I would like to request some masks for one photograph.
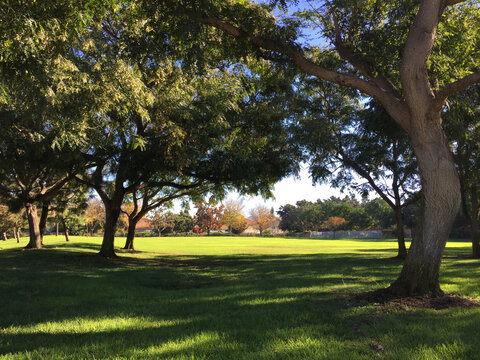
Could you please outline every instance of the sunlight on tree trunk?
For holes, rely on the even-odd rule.
[[[106,215],[104,233],[101,249],[99,253],[100,256],[108,258],[113,258],[117,257],[114,250],[114,245],[115,235],[117,227],[117,223],[120,213],[120,206],[113,207],[109,205],[106,209]]]
[[[434,296],[443,294],[439,284],[439,270],[442,254],[460,203],[460,184],[451,153],[444,135],[440,127],[426,132],[417,132],[413,142],[417,157],[422,184],[423,200],[417,233],[408,253],[404,266],[399,277],[390,287],[393,293],[404,296],[406,295],[427,294]]]
[[[31,249],[42,249],[42,241],[40,232],[39,223],[37,212],[37,208],[35,204],[27,203],[25,207],[26,207],[26,211],[28,219],[30,236],[29,239],[29,243],[24,248]]]

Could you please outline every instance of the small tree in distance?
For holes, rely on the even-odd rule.
[[[194,222],[193,218],[189,215],[188,211],[185,210],[179,214],[175,214],[174,217],[174,222],[173,231],[176,233],[187,233],[192,231],[194,227]]]
[[[274,216],[269,209],[265,206],[259,205],[251,210],[250,214],[251,218],[255,225],[254,225],[260,232],[260,236],[263,236],[263,231],[266,229],[276,220]]]
[[[212,205],[205,203],[198,202],[194,205],[198,209],[195,218],[195,224],[201,229],[207,230],[207,234],[210,235],[210,230],[216,230],[221,228],[224,205],[220,205],[218,208]]]
[[[88,203],[85,215],[86,219],[86,232],[88,236],[89,234],[93,235],[97,231],[103,229],[103,225],[105,220],[105,212],[103,203],[97,198],[92,198]]]
[[[324,227],[332,231],[333,231],[334,238],[335,240],[335,233],[339,228],[347,223],[347,222],[344,218],[340,217],[332,216],[334,217],[329,217],[323,224]]]
[[[222,220],[223,224],[227,225],[230,233],[241,234],[248,226],[248,224],[245,217],[242,212],[243,207],[242,203],[237,201],[229,200],[225,204]]]
[[[169,228],[173,228],[175,225],[175,216],[171,211],[166,212],[164,208],[160,207],[151,212],[147,217],[152,223],[159,237],[161,236],[162,232]]]

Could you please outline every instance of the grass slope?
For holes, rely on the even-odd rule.
[[[100,238],[72,237],[72,243],[65,243],[61,237],[48,236],[45,240],[46,250],[21,252],[14,240],[0,243],[0,331],[0,359],[377,359],[475,359],[480,352],[480,309],[453,308],[442,311],[366,304],[352,299],[352,294],[387,286],[398,274],[402,263],[388,258],[395,255],[395,242],[382,240],[333,240],[211,237],[191,238],[137,238],[138,253],[122,255],[120,260],[104,260],[94,255],[100,247]],[[469,258],[469,243],[451,242],[447,248],[441,276],[444,291],[468,297],[480,297],[480,262]]]

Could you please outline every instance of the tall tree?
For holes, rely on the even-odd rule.
[[[81,89],[83,80],[76,68],[64,55],[75,42],[74,38],[85,31],[83,24],[96,12],[95,16],[101,16],[105,5],[92,4],[89,11],[80,4],[52,1],[41,5],[16,1],[3,4],[0,13],[0,30],[2,46],[0,50],[0,119],[3,135],[0,139],[0,192],[9,199],[9,205],[15,211],[22,205],[26,210],[29,223],[30,240],[26,248],[41,248],[42,232],[46,223],[48,203],[81,167],[82,159],[78,158],[77,148],[82,145],[84,139],[83,122],[84,111],[77,111],[87,102]],[[37,208],[41,203],[43,208],[41,219],[39,221]]]
[[[87,131],[92,142],[85,156],[92,159],[94,166],[89,174],[78,179],[94,188],[105,205],[106,217],[104,236],[100,253],[104,257],[114,257],[114,235],[122,204],[126,195],[145,191],[156,199],[143,200],[144,210],[139,210],[142,217],[150,205],[155,206],[176,197],[190,195],[189,190],[220,194],[233,187],[241,192],[268,193],[270,184],[290,171],[289,146],[279,122],[286,114],[284,104],[277,101],[266,103],[266,97],[272,97],[276,90],[259,83],[256,74],[244,72],[240,66],[226,67],[224,63],[208,65],[186,64],[186,57],[178,53],[181,49],[190,49],[192,44],[179,42],[177,52],[165,53],[151,46],[149,32],[140,13],[127,6],[93,28],[81,54],[75,54],[77,66],[85,71],[99,96],[95,99],[102,118],[99,123],[98,115],[92,119],[92,125]],[[270,67],[257,62],[258,71],[268,72],[273,84],[277,84]],[[171,38],[164,38],[165,43],[171,42]]]
[[[460,202],[460,183],[442,125],[442,113],[448,97],[480,81],[478,46],[480,39],[478,32],[480,17],[477,3],[458,0],[424,0],[418,2],[363,2],[334,0],[321,3],[301,13],[302,21],[277,22],[266,7],[247,2],[230,2],[221,6],[212,1],[200,4],[195,1],[180,2],[181,8],[175,8],[174,3],[167,0],[173,11],[183,11],[191,19],[216,28],[229,35],[246,49],[258,49],[257,54],[279,61],[289,61],[306,74],[360,91],[366,96],[376,99],[396,122],[409,136],[417,159],[422,189],[421,229],[413,242],[399,277],[389,288],[390,292],[399,295],[424,294],[437,295],[442,294],[439,283],[439,270],[443,251]],[[320,46],[303,46],[298,41],[298,25],[315,27],[329,42]],[[348,65],[349,72],[339,71],[335,57]]]

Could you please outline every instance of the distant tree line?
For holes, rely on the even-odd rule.
[[[345,196],[344,198],[332,197],[326,200],[319,200],[312,202],[305,200],[299,201],[294,205],[288,204],[280,207],[278,213],[281,219],[280,228],[285,231],[298,232],[330,230],[328,220],[333,217],[345,219],[345,222],[338,227],[339,230],[349,230],[382,229],[393,228],[396,224],[394,212],[383,199],[378,198],[368,201],[361,202],[350,196]]]

